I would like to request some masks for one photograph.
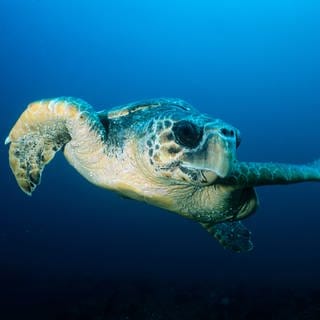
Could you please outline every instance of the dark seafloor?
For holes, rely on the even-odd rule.
[[[255,249],[248,254],[235,254],[224,250],[201,228],[193,222],[142,203],[123,199],[109,192],[90,185],[69,166],[60,153],[44,172],[41,185],[30,199],[20,191],[8,166],[7,146],[0,146],[1,189],[0,226],[0,320],[21,319],[102,320],[147,319],[222,319],[320,319],[320,207],[319,203],[320,185],[315,183],[259,188],[261,207],[246,223],[253,233]],[[162,96],[183,98],[200,110],[231,123],[241,130],[243,141],[238,153],[239,160],[307,163],[320,157],[320,59],[320,3],[312,0],[213,1],[81,0],[1,0],[0,5],[0,87],[1,97],[0,136],[4,141],[11,127],[28,103],[38,99],[63,95],[81,97],[93,105],[97,110],[145,98]]]

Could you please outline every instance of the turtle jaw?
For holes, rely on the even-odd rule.
[[[182,166],[195,170],[200,170],[204,183],[208,184],[212,184],[219,178],[225,178],[230,172],[236,159],[236,140],[233,138],[223,136],[217,133],[210,133],[203,144],[203,145],[193,152],[188,152],[184,154]]]

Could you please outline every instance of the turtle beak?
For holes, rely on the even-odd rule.
[[[213,183],[218,177],[223,178],[229,174],[236,159],[236,149],[239,143],[239,135],[238,130],[229,125],[219,122],[219,127],[216,122],[206,126],[204,132],[204,140],[197,150],[192,150],[194,151],[185,153],[183,160],[183,165],[201,170],[204,178],[208,183]]]

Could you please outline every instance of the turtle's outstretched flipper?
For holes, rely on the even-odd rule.
[[[233,222],[226,222],[215,224],[205,223],[201,223],[204,228],[226,249],[231,250],[235,252],[245,252],[253,250],[253,244],[251,240],[251,232],[239,221],[235,221]]]
[[[279,163],[240,162],[235,163],[233,170],[228,177],[223,180],[221,178],[221,183],[224,184],[245,187],[251,187],[264,185],[287,184],[311,181],[320,181],[320,159],[311,163],[302,165]]]
[[[91,153],[90,156],[101,147],[101,143],[96,143],[104,137],[103,133],[104,129],[92,107],[82,100],[73,98],[59,98],[55,99],[38,101],[30,104],[20,117],[12,129],[5,142],[6,144],[10,143],[9,156],[10,166],[16,178],[18,184],[23,191],[29,195],[33,192],[36,187],[40,182],[43,169],[53,158],[56,152],[65,146],[72,151],[68,153],[75,157],[79,153]],[[81,157],[83,161],[86,158]],[[91,143],[83,143],[86,141]]]

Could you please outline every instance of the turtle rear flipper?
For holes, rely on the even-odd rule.
[[[65,146],[65,153],[69,161],[76,167],[81,162],[82,166],[90,165],[90,158],[94,160],[93,153],[101,153],[102,144],[101,141],[104,136],[104,129],[92,107],[82,100],[73,98],[58,98],[56,99],[39,101],[29,104],[27,108],[22,114],[12,129],[5,142],[6,144],[11,143],[9,151],[9,158],[10,166],[16,178],[18,184],[23,191],[29,195],[33,192],[36,187],[40,182],[43,169],[53,158],[56,152]]]
[[[231,250],[235,252],[245,252],[253,250],[253,244],[251,240],[251,232],[239,221],[235,221],[233,222],[225,222],[216,224],[202,223],[200,224],[226,249]]]

